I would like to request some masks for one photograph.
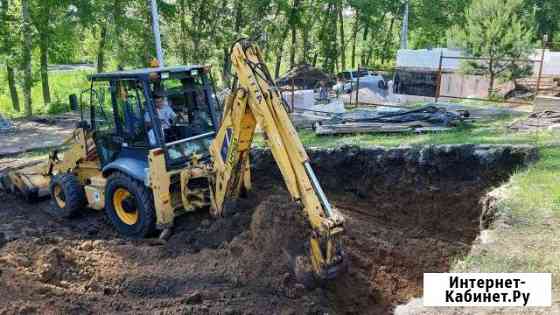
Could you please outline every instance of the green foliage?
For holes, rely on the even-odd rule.
[[[68,104],[68,98],[70,94],[75,94],[79,96],[81,92],[89,88],[89,83],[87,80],[87,76],[91,72],[80,70],[82,71],[63,71],[51,73],[51,91],[53,99],[52,103],[55,103],[55,108],[60,108],[64,103]],[[42,103],[42,94],[40,85],[35,85],[32,90],[33,110],[33,114],[48,114],[49,108]],[[5,93],[0,95],[0,113],[9,117],[16,117],[21,116],[21,113],[14,111],[11,105],[9,94]],[[22,101],[23,99],[21,93],[19,96]],[[4,79],[2,75],[0,75],[0,80]]]
[[[47,106],[47,110],[46,113],[50,115],[54,115],[64,113],[70,111],[70,107],[68,103],[57,101],[53,102],[52,102]]]
[[[229,1],[208,0],[158,0],[163,44],[167,65],[201,63],[213,65],[213,74],[219,85],[228,85],[230,71],[229,50],[233,41],[243,36],[255,37],[266,34],[260,43],[265,59],[272,71],[281,73],[289,69],[292,52],[296,63],[307,62],[333,74],[346,68],[359,66],[382,67],[390,66],[398,49],[404,1],[384,0],[236,0]],[[36,97],[37,86],[42,85],[45,73],[40,74],[41,56],[41,47],[48,46],[47,63],[86,63],[97,64],[99,70],[112,71],[119,67],[134,68],[146,66],[155,55],[148,0],[26,0],[29,4],[31,16],[33,87],[33,110],[46,111],[43,100]],[[499,40],[499,56],[522,56],[527,39],[536,41],[544,31],[553,35],[558,32],[558,1],[528,0],[488,0],[410,0],[410,48],[436,47],[444,44],[445,35],[452,25],[464,26],[464,34],[474,34],[481,29],[490,34],[485,28],[473,29],[483,24],[483,15],[474,12],[497,10],[489,28]],[[20,94],[23,83],[22,58],[23,50],[21,0],[0,0],[0,72],[5,72],[8,64],[15,70],[16,89]],[[492,38],[472,40],[469,35],[466,41],[475,53],[486,56]],[[5,75],[1,75],[1,110],[9,109],[10,97]],[[503,70],[500,76],[513,76],[521,70],[509,68],[513,71]],[[472,2],[473,6],[468,12],[471,22],[466,22],[465,10]],[[537,24],[534,30],[525,26],[527,20]],[[52,95],[60,91],[51,85]],[[505,23],[509,29],[505,32],[501,32]],[[50,83],[57,84],[53,78]],[[455,30],[449,34],[459,33]]]
[[[484,58],[488,58],[488,61],[467,62],[464,70],[490,75],[490,90],[493,90],[494,79],[500,76],[508,76],[512,77],[519,76],[525,73],[519,63],[514,62],[510,59],[527,59],[532,49],[532,31],[527,22],[527,17],[523,15],[523,0],[474,0],[465,13],[465,24],[455,24],[448,33],[450,46],[464,49],[469,56]]]

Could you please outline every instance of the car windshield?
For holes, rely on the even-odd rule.
[[[204,134],[199,135],[169,143],[166,145],[168,150],[169,156],[171,160],[172,164],[177,163],[184,162],[190,160],[195,154],[203,158],[208,156],[209,152],[209,148],[214,138],[215,132],[209,132]]]
[[[190,72],[179,75],[173,75],[160,81],[151,82],[151,86],[157,117],[160,121],[168,153],[169,162],[173,164],[182,163],[191,159],[194,154],[207,156],[209,146],[214,137],[215,128],[214,111],[215,107],[213,87],[202,70],[191,70]]]

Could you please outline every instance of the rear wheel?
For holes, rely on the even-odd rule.
[[[58,208],[56,214],[61,217],[66,218],[72,217],[75,214],[86,205],[86,199],[85,192],[76,175],[69,173],[56,175],[52,178],[50,184],[50,192],[56,206]]]
[[[120,234],[130,237],[137,238],[143,238],[151,234],[155,229],[155,210],[151,191],[141,183],[121,173],[115,173],[109,177],[106,189],[105,204],[105,208],[108,219]]]

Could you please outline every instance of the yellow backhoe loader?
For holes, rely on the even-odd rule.
[[[81,103],[82,119],[62,152],[55,151],[50,155],[47,163],[10,172],[2,179],[3,187],[29,198],[51,194],[61,216],[69,217],[86,207],[104,211],[115,229],[125,236],[139,238],[151,236],[156,230],[168,235],[176,215],[207,207],[213,216],[221,216],[226,208],[232,206],[242,191],[251,189],[249,154],[256,127],[260,125],[292,198],[299,203],[312,228],[308,248],[313,274],[320,279],[332,279],[347,266],[341,244],[343,229],[343,218],[327,199],[310,165],[309,159],[287,113],[284,102],[270,75],[257,46],[245,38],[232,45],[231,59],[235,74],[231,95],[227,97],[220,116],[208,66],[183,66],[92,74],[88,104]]]

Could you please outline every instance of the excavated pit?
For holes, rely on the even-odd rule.
[[[200,212],[180,217],[176,223],[176,232],[165,245],[152,240],[129,240],[120,238],[106,223],[101,212],[88,211],[73,220],[63,220],[53,217],[49,201],[29,206],[11,196],[0,194],[0,284],[0,313],[115,313],[258,314],[390,314],[395,305],[421,295],[423,272],[445,272],[455,258],[467,252],[483,225],[492,218],[484,198],[488,191],[506,181],[515,170],[523,167],[537,158],[536,148],[526,146],[486,146],[459,145],[391,149],[347,147],[330,150],[308,150],[313,166],[330,200],[346,217],[345,247],[350,261],[350,271],[336,281],[314,290],[307,290],[297,283],[290,272],[294,257],[302,253],[309,230],[295,203],[291,202],[270,152],[256,149],[252,155],[253,193],[239,202],[237,211],[222,219],[214,220],[206,213]]]
[[[345,147],[331,150],[308,150],[315,170],[324,189],[335,206],[344,214],[346,221],[345,247],[351,262],[350,273],[328,288],[327,293],[332,306],[338,313],[363,314],[390,313],[394,305],[422,295],[422,278],[424,272],[446,272],[454,259],[466,253],[482,228],[492,220],[492,210],[485,195],[492,188],[506,181],[514,171],[537,159],[537,150],[529,147],[456,145],[452,146],[434,146],[419,148],[403,147],[394,149]],[[279,173],[274,166],[270,152],[260,151],[255,154],[254,177],[258,187],[267,188],[278,184]]]

